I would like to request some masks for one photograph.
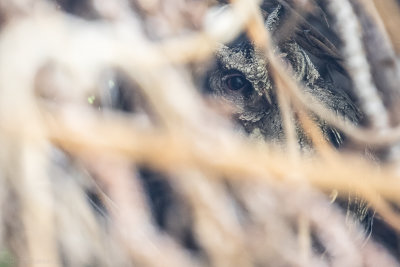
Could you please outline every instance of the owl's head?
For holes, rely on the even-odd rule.
[[[276,88],[273,78],[270,74],[269,65],[263,53],[257,49],[247,37],[243,34],[230,44],[221,44],[216,52],[216,63],[208,78],[208,90],[215,96],[226,101],[234,109],[234,118],[244,129],[247,133],[271,141],[283,142],[284,138],[281,115],[276,95]],[[306,34],[316,30],[312,28],[308,29],[303,25],[299,25],[304,36],[299,35],[299,29],[292,31],[292,35],[282,38],[274,48],[274,52],[283,62],[289,66],[296,80],[303,84],[306,92],[311,94],[328,108],[348,118],[353,122],[357,122],[360,116],[359,111],[349,96],[337,85],[331,80],[325,79],[310,58],[311,54],[316,50],[321,52],[322,57],[326,64],[333,64],[340,59],[334,52],[330,58],[323,53],[334,46],[319,33],[312,32],[313,36],[320,36],[320,41],[329,42],[319,47],[315,45],[322,42],[314,42],[312,38],[308,41]],[[273,1],[264,1],[264,10],[265,28],[274,36],[278,36],[289,13],[286,7]],[[331,139],[330,132],[333,130],[320,120],[319,124],[328,138]],[[342,141],[339,134],[335,134],[334,144],[339,145]],[[311,45],[315,50],[306,49]],[[299,137],[302,129],[298,129]]]

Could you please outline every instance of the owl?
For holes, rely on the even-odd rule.
[[[318,29],[300,16],[286,1],[264,1],[262,5],[265,21],[265,27],[271,34],[275,43],[274,51],[290,69],[294,77],[301,85],[303,92],[311,95],[327,108],[351,123],[356,124],[362,123],[362,114],[349,88],[345,88],[344,80],[349,79],[345,71],[340,54],[332,43],[320,33]],[[230,44],[221,44],[216,52],[215,66],[209,73],[206,91],[214,97],[221,98],[233,108],[233,120],[250,136],[276,144],[284,144],[286,140],[282,116],[277,97],[277,89],[264,53],[258,50],[246,36],[242,35]],[[349,214],[353,214],[365,226],[367,231],[371,231],[372,219],[368,206],[364,201],[356,197],[349,197],[348,201],[337,203],[345,208]],[[339,149],[345,144],[345,137],[339,130],[332,127],[321,119],[311,114],[326,140]],[[296,129],[299,147],[304,151],[312,151],[312,146],[299,122],[294,119],[293,123]],[[294,29],[288,30],[286,22],[298,16]]]
[[[341,80],[348,79],[343,67],[341,58],[334,45],[314,27],[294,11],[289,4],[276,1],[265,1],[262,5],[265,21],[265,27],[272,35],[275,41],[274,51],[291,69],[295,79],[302,84],[305,92],[312,95],[326,107],[339,115],[356,124],[361,120],[361,113],[349,92],[341,87]],[[229,44],[221,44],[217,49],[215,66],[209,73],[206,91],[217,97],[224,99],[234,110],[233,118],[247,134],[275,143],[285,143],[285,137],[280,109],[278,104],[275,85],[269,69],[269,65],[263,53],[257,49],[245,35],[242,35]],[[340,131],[328,125],[322,120],[316,119],[326,139],[331,142],[334,146],[339,147],[343,144],[344,138]],[[309,142],[305,136],[299,124],[295,121],[299,143],[301,147],[307,147]],[[300,17],[293,31],[288,29],[286,22],[296,17],[296,13]],[[332,76],[333,71],[336,76]]]

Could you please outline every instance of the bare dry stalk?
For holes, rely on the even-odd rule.
[[[364,50],[361,38],[360,27],[358,20],[349,1],[345,0],[341,0],[337,1],[330,1],[329,6],[329,11],[337,17],[336,21],[337,27],[344,41],[344,55],[347,60],[347,65],[354,80],[356,91],[359,96],[364,111],[370,120],[371,126],[381,130],[386,130],[389,126],[389,119],[385,108],[378,94],[378,91],[373,83],[367,59]]]

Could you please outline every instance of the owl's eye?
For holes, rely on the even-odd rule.
[[[243,91],[248,89],[251,87],[251,83],[241,74],[232,74],[227,76],[225,81],[227,89],[234,91]]]

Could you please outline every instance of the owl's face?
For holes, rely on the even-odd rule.
[[[252,113],[264,113],[270,108],[271,100],[272,85],[267,68],[267,64],[262,55],[258,55],[255,51],[252,46],[247,43],[245,43],[232,47],[221,45],[217,53],[217,67],[210,77],[210,86],[214,93],[222,97],[234,105],[238,114],[245,115],[250,109]]]
[[[264,136],[270,139],[279,139],[282,131],[279,116],[279,110],[275,99],[273,88],[273,83],[268,71],[268,65],[263,56],[254,49],[248,42],[244,42],[230,46],[221,45],[217,52],[217,62],[216,67],[211,74],[209,80],[209,86],[213,94],[223,99],[234,108],[234,117],[244,128],[249,134]]]
[[[228,102],[234,109],[234,117],[244,128],[248,133],[259,136],[264,136],[273,139],[280,137],[282,131],[282,127],[279,121],[279,110],[275,100],[273,88],[273,83],[268,70],[268,64],[263,54],[257,51],[248,39],[241,35],[239,38],[229,45],[220,45],[216,53],[216,67],[211,73],[209,80],[209,88],[213,94],[220,97]],[[266,19],[266,27],[272,28],[272,23],[278,20]],[[265,124],[270,124],[267,128]],[[274,16],[277,17],[277,11]]]
[[[276,89],[268,68],[268,63],[263,54],[256,50],[248,39],[242,36],[232,43],[227,45],[220,45],[216,53],[216,62],[215,67],[210,73],[208,81],[209,89],[213,95],[220,97],[230,104],[234,110],[234,118],[244,129],[250,135],[270,141],[281,143],[284,139],[284,134],[281,115],[276,96]],[[340,88],[336,88],[333,84],[324,80],[312,62],[304,48],[293,38],[287,38],[286,42],[282,42],[274,50],[286,64],[290,65],[295,79],[303,84],[306,92],[311,94],[322,102],[327,108],[331,109],[355,122],[358,120],[359,112],[350,99]],[[283,12],[281,6],[277,5],[266,17],[265,26],[272,34],[276,31],[280,23],[280,17]],[[329,128],[322,120],[318,122],[327,139],[333,140],[330,135],[334,132],[333,142],[338,145],[343,141],[335,129]],[[305,144],[304,136],[296,121],[295,123],[298,130],[299,141],[301,145]]]

